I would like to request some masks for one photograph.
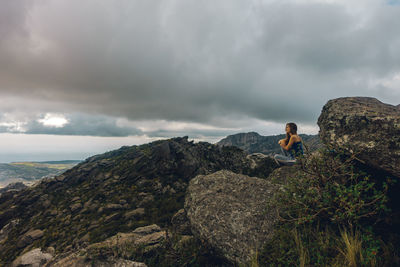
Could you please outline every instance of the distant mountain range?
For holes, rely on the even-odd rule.
[[[66,160],[62,161],[58,161],[36,162],[17,162],[6,164],[8,163],[0,163],[0,188],[4,187],[8,184],[18,182],[22,182],[26,184],[30,184],[39,179],[46,177],[53,177],[60,174],[66,170],[74,166],[80,162],[79,160]]]
[[[263,136],[255,132],[249,132],[247,133],[241,133],[230,135],[216,143],[217,145],[222,146],[234,146],[242,149],[249,153],[262,153],[267,155],[271,155],[275,153],[280,153],[280,147],[278,143],[279,140],[285,138],[285,134],[276,135],[268,136]],[[318,135],[313,135],[302,134],[298,135],[303,139],[303,142],[309,151],[314,151],[322,146]]]

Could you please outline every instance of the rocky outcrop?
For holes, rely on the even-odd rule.
[[[173,216],[171,220],[172,230],[174,233],[182,235],[192,235],[190,223],[187,217],[186,213],[184,209],[181,209]]]
[[[195,143],[184,137],[157,141],[139,146],[126,147],[89,158],[56,178],[43,179],[36,185],[17,192],[6,192],[0,196],[0,229],[15,219],[20,219],[20,227],[13,227],[4,242],[0,242],[0,264],[10,262],[25,249],[38,247],[42,244],[55,247],[60,253],[103,241],[117,232],[126,232],[143,225],[158,224],[164,228],[178,210],[183,208],[184,196],[189,180],[200,174],[209,174],[222,169],[259,177],[267,177],[277,166],[270,157],[249,157],[245,151],[235,147],[222,147],[204,142]],[[45,232],[42,237],[35,239],[22,236],[32,229],[41,229]]]
[[[78,266],[82,267],[97,266],[130,267],[146,267],[144,263],[128,260],[135,256],[135,253],[140,253],[146,255],[146,253],[153,253],[162,246],[163,241],[166,239],[166,232],[156,225],[148,225],[148,226],[136,228],[134,231],[127,233],[119,233],[101,242],[92,244],[82,249],[81,250],[59,255],[49,262],[46,266]]]
[[[19,223],[19,220],[17,219],[11,221],[3,227],[0,231],[0,243],[1,243],[7,239],[8,235],[13,228]]]
[[[347,97],[330,100],[323,108],[322,112],[318,120],[318,124],[320,128],[319,134],[322,141],[327,144],[332,145],[335,149],[342,150],[348,153],[353,153],[361,161],[373,167],[387,171],[395,176],[400,177],[400,111],[398,107],[383,103],[374,98],[364,97]]]
[[[24,183],[20,182],[14,182],[16,183],[11,183],[6,186],[7,187],[1,188],[0,189],[0,194],[5,192],[14,191],[18,191],[23,189],[27,187]]]
[[[154,225],[148,225],[150,226],[140,227],[129,233],[120,233],[105,240],[101,242],[89,245],[86,249],[87,258],[92,259],[112,258],[116,254],[120,257],[128,257],[132,256],[130,253],[134,252],[136,248],[140,248],[143,253],[147,253],[151,251],[155,250],[161,246],[163,241],[166,239],[166,232],[161,230],[160,226]]]
[[[54,257],[50,253],[42,252],[40,248],[36,248],[20,256],[15,260],[13,261],[12,266],[13,267],[23,267],[21,266],[38,267],[43,266]]]
[[[44,233],[42,230],[38,229],[35,229],[28,232],[21,237],[17,243],[17,247],[22,248],[23,248],[30,244],[34,241],[41,238],[42,237]]]
[[[267,180],[245,176],[228,171],[223,170],[206,176],[201,175],[191,180],[187,192],[185,202],[185,209],[190,222],[193,233],[198,237],[205,240],[214,248],[219,251],[228,259],[233,262],[245,264],[249,262],[252,256],[272,234],[272,226],[275,220],[274,215],[266,210],[266,201],[270,198],[274,191],[275,186]]]
[[[103,260],[89,260],[84,256],[80,255],[82,252],[76,252],[67,255],[60,259],[55,262],[51,262],[43,266],[46,267],[94,267],[92,266],[101,267],[148,267],[145,263],[122,259],[119,258],[115,259],[114,258]]]
[[[303,176],[304,174],[301,169],[301,166],[300,166],[296,164],[295,165],[287,166],[283,166],[274,170],[268,177],[267,180],[272,182],[275,184],[286,184],[288,180],[293,179],[298,179],[302,173]]]

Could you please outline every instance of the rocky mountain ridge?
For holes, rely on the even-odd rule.
[[[272,158],[249,155],[236,147],[221,147],[203,142],[197,143],[189,142],[187,137],[159,141],[139,146],[123,147],[117,150],[89,158],[75,167],[56,177],[43,179],[36,186],[27,188],[17,192],[6,192],[0,196],[0,227],[7,230],[0,242],[0,259],[9,263],[16,257],[36,247],[46,248],[52,246],[57,254],[79,249],[113,236],[118,232],[125,232],[154,223],[162,227],[168,227],[173,214],[183,207],[185,193],[189,180],[200,174],[208,174],[224,169],[259,177],[266,177],[276,166]]]
[[[230,135],[216,143],[217,145],[222,146],[234,146],[242,149],[249,153],[262,153],[268,155],[272,155],[276,153],[281,153],[278,141],[286,137],[284,134],[267,136],[263,136],[255,132],[250,132],[246,133],[241,133]],[[311,152],[316,150],[322,146],[320,141],[318,135],[299,134],[303,141],[307,149]]]

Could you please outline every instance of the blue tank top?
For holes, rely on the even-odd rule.
[[[303,149],[302,142],[300,141],[298,142],[294,142],[292,145],[291,150],[290,148],[289,152],[292,156],[294,158],[300,156],[304,154]]]

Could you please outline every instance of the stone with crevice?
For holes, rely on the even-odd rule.
[[[36,248],[26,253],[25,253],[14,260],[11,266],[14,267],[20,267],[25,266],[34,267],[38,267],[43,266],[54,257],[50,253],[42,252],[40,248]]]
[[[206,241],[214,248],[219,251],[230,261],[240,264],[247,264],[256,251],[261,249],[263,243],[271,237],[273,232],[273,225],[276,219],[273,212],[266,210],[267,200],[270,199],[277,187],[267,180],[234,173],[226,170],[222,170],[206,176],[200,175],[190,181],[185,200],[185,210],[190,222],[191,228],[195,236]]]
[[[384,170],[395,176],[400,177],[400,111],[398,107],[388,104],[383,103],[374,98],[366,97],[345,97],[331,100],[323,107],[318,123],[320,130],[319,134],[322,141],[337,150],[341,150],[347,153],[353,154],[362,162],[375,168]]]

